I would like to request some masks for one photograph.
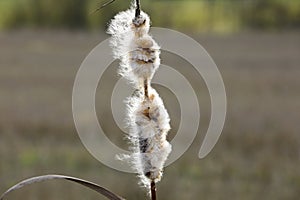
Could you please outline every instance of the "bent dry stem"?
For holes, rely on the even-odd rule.
[[[112,200],[126,200],[103,187],[100,186],[94,183],[81,179],[73,177],[61,175],[44,175],[42,176],[41,176],[30,178],[20,182],[7,190],[7,191],[0,196],[0,200],[4,200],[5,197],[12,192],[21,188],[28,185],[45,181],[57,179],[61,180],[65,180],[76,183],[95,191],[100,194],[106,197],[107,199]]]

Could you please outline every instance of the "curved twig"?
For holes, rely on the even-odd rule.
[[[99,11],[103,8],[113,3],[115,0],[110,0],[105,3],[99,6],[92,12],[89,14],[93,14]]]
[[[125,199],[98,185],[94,183],[81,179],[73,177],[61,175],[42,175],[44,176],[40,176],[27,179],[17,184],[10,188],[4,193],[2,195],[0,198],[0,200],[4,200],[4,197],[8,195],[10,193],[27,185],[44,181],[55,179],[63,179],[69,181],[74,182],[89,188],[108,198],[110,200],[125,200]]]

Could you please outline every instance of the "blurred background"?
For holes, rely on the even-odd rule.
[[[141,0],[142,7],[151,17],[153,26],[175,29],[193,37],[206,49],[216,63],[223,77],[227,93],[228,107],[226,123],[221,137],[214,149],[206,158],[200,160],[197,155],[210,119],[210,101],[208,92],[204,82],[201,78],[185,60],[167,52],[162,52],[162,62],[173,67],[182,73],[191,83],[197,94],[201,111],[201,120],[198,135],[190,149],[177,161],[165,169],[164,177],[158,187],[158,199],[164,200],[201,199],[241,199],[245,200],[262,199],[268,200],[298,199],[300,195],[300,89],[300,1],[294,0],[180,0]],[[106,1],[84,0],[0,0],[0,194],[20,180],[37,175],[52,173],[72,175],[94,181],[129,199],[146,199],[145,193],[137,184],[137,178],[132,174],[126,174],[108,168],[92,157],[81,143],[74,126],[72,115],[72,89],[77,70],[85,57],[95,46],[108,37],[104,32],[110,18],[118,12],[127,8],[130,1],[118,0],[95,14],[93,11]],[[28,186],[10,195],[10,199],[104,199],[93,192],[73,184],[55,181]],[[117,61],[106,70],[104,77],[100,80],[97,92],[97,112],[99,120],[108,137],[115,143],[125,149],[128,145],[122,140],[124,135],[114,122],[110,109],[110,98],[113,86],[120,77],[117,74]],[[167,89],[156,85],[170,114],[172,129],[168,139],[173,138],[176,133],[180,119],[180,109],[173,93]]]

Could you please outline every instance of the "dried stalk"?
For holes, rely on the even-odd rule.
[[[141,11],[140,6],[140,0],[136,0],[136,9],[135,16],[136,18],[140,16]]]
[[[151,186],[151,198],[152,200],[156,200],[156,186],[154,181],[152,181],[151,184],[150,188]]]
[[[125,199],[102,187],[94,183],[81,179],[73,177],[61,175],[43,175],[45,176],[40,176],[27,179],[17,184],[10,188],[4,193],[2,195],[0,198],[0,200],[4,200],[4,196],[5,197],[10,193],[21,188],[25,186],[44,181],[56,179],[61,179],[77,183],[86,187],[97,192],[97,193],[101,194],[110,200],[125,200]]]

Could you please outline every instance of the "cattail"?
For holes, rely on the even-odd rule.
[[[132,8],[126,11],[121,12],[114,17],[110,24],[107,32],[112,35],[111,44],[113,51],[114,58],[121,60],[119,72],[123,77],[127,78],[130,82],[134,83],[134,87],[139,87],[145,80],[150,81],[152,78],[160,63],[159,55],[160,53],[160,48],[158,45],[148,33],[150,26],[150,19],[148,15],[143,12],[137,17],[135,17],[135,10],[132,6]]]
[[[112,35],[111,44],[113,51],[114,58],[119,59],[120,63],[119,73],[124,77],[128,79],[136,90],[132,96],[127,99],[127,114],[129,129],[128,137],[131,145],[131,149],[132,153],[129,157],[133,167],[137,172],[143,185],[152,191],[156,184],[162,178],[164,164],[171,151],[171,145],[166,139],[168,131],[170,130],[169,117],[162,100],[156,91],[151,86],[151,81],[154,74],[160,64],[160,47],[149,34],[150,22],[149,16],[145,13],[139,10],[139,6],[136,7],[132,6],[129,10],[121,12],[112,19],[107,32]]]
[[[134,161],[133,163],[135,168],[138,172],[143,184],[148,187],[151,181],[157,182],[161,179],[163,166],[171,150],[171,146],[166,139],[167,134],[170,129],[169,121],[169,117],[161,99],[158,94],[153,88],[149,88],[149,98],[145,98],[141,95],[133,96],[128,99],[128,117],[130,128],[130,137],[132,144],[132,148]]]

